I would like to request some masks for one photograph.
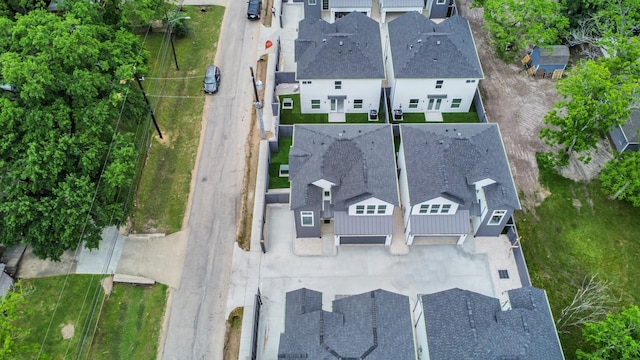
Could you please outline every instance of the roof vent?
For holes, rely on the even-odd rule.
[[[323,37],[322,42],[326,42],[326,38],[325,40]]]
[[[440,45],[441,42],[439,40],[435,43],[438,45]]]
[[[440,144],[444,144],[444,141],[443,140],[439,140],[438,143]]]
[[[339,45],[342,46],[343,45],[343,41],[339,41]]]
[[[417,42],[420,43],[422,42],[422,39],[418,39]]]
[[[436,57],[433,57],[433,60],[434,62],[437,61]]]
[[[457,136],[461,136],[462,135],[459,131],[457,134]]]
[[[413,48],[413,45],[411,44],[408,46],[410,50]]]

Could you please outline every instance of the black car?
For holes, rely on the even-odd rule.
[[[259,20],[261,15],[261,11],[262,1],[260,0],[249,0],[248,2],[247,17],[249,20]]]
[[[212,94],[218,92],[219,84],[221,79],[221,75],[220,68],[215,65],[211,65],[207,67],[205,75],[203,89],[205,93]]]

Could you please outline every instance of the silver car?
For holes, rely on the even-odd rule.
[[[220,68],[215,65],[211,65],[207,67],[205,75],[203,89],[205,93],[212,94],[217,92],[220,84],[221,76]]]

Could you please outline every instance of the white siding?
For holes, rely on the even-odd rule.
[[[394,85],[391,92],[391,97],[392,109],[401,109],[406,113],[428,111],[428,95],[447,95],[447,99],[442,99],[442,103],[439,112],[468,112],[472,103],[479,79],[409,79],[401,78],[389,83]],[[409,108],[409,103],[410,99],[419,99],[418,108]],[[460,108],[451,108],[453,99],[461,99]],[[436,88],[436,80],[443,80],[443,86],[439,89]],[[475,82],[466,83],[466,80],[475,80]]]
[[[458,204],[450,200],[446,199],[442,197],[438,197],[421,203],[413,205],[411,209],[411,214],[416,215],[429,215],[427,214],[420,214],[419,212],[421,205],[441,204],[441,205],[445,204],[452,205],[448,215],[452,215],[457,212]],[[447,215],[445,214],[437,213],[440,215]]]
[[[370,109],[378,109],[380,102],[380,96],[382,84],[382,79],[323,79],[319,80],[311,80],[300,81],[301,113],[330,113],[330,103],[329,96],[347,96],[344,100],[344,112],[349,113],[368,113]],[[320,100],[320,109],[311,109],[311,99]],[[354,109],[354,99],[362,99],[362,109]],[[335,81],[342,81],[341,89],[335,89]],[[312,84],[304,84],[308,81]]]
[[[392,215],[393,213],[394,205],[373,197],[354,204],[348,207],[348,214],[351,216],[359,216],[356,213],[356,208],[358,205],[365,206],[365,214],[361,215]],[[366,214],[366,207],[369,205],[376,206],[376,210],[375,214]],[[377,210],[379,205],[386,205],[386,210],[384,214],[378,214]]]
[[[406,165],[403,146],[400,146],[398,153],[398,167],[400,170],[399,179],[400,197],[400,201],[403,211],[403,223],[407,228],[409,219],[411,204],[409,196],[409,192],[408,181],[406,171]]]

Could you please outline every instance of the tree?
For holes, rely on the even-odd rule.
[[[518,54],[524,49],[530,46],[544,44],[555,44],[567,29],[569,24],[568,19],[563,15],[562,4],[555,0],[474,0],[471,6],[484,8],[485,27],[489,32],[498,54],[504,58],[506,49],[510,48],[514,54]]]
[[[22,286],[20,282],[16,282],[11,290],[9,290],[4,298],[0,298],[0,358],[5,359],[16,358],[16,355],[26,358],[36,350],[35,344],[30,344],[24,341],[31,329],[23,328],[20,324],[21,319],[28,313],[29,309],[26,305],[26,296],[31,292],[30,288]]]
[[[640,207],[640,152],[625,152],[620,154],[615,158],[606,163],[600,174],[600,180],[602,184],[602,188],[604,193],[614,199],[620,199],[630,201],[633,206]]]
[[[559,165],[566,165],[571,153],[582,153],[579,159],[587,163],[591,160],[586,151],[596,147],[598,141],[608,134],[611,127],[628,118],[630,113],[629,109],[631,85],[626,83],[621,83],[621,79],[610,72],[606,62],[600,61],[583,61],[570,71],[568,76],[558,81],[556,87],[559,94],[563,96],[563,100],[555,104],[553,109],[545,116],[544,123],[551,126],[541,129],[540,135],[548,145],[561,147],[555,156]]]
[[[540,135],[547,144],[560,147],[553,157],[558,165],[566,165],[571,154],[580,153],[579,159],[587,163],[591,160],[588,151],[595,148],[598,142],[606,136],[613,126],[618,125],[628,119],[631,111],[640,97],[640,41],[637,37],[627,38],[619,36],[611,36],[604,42],[610,56],[580,62],[561,79],[556,84],[557,91],[563,97],[545,117],[545,124],[551,126],[541,129]]]
[[[13,99],[0,95],[0,243],[11,245],[22,241],[31,245],[36,256],[57,260],[65,250],[75,249],[83,239],[90,248],[98,247],[103,227],[117,223],[122,212],[124,199],[119,190],[130,185],[137,152],[133,136],[122,131],[122,125],[132,129],[146,114],[146,107],[136,87],[131,85],[135,65],[139,73],[145,73],[146,53],[142,51],[138,38],[124,29],[101,22],[106,10],[94,2],[66,0],[72,10],[54,14],[41,10],[32,11],[14,21],[2,21],[5,37],[0,37],[0,75],[17,90]]]
[[[609,287],[610,283],[605,280],[598,279],[595,274],[590,277],[585,277],[579,289],[577,290],[571,303],[562,310],[556,321],[556,326],[559,333],[567,332],[569,328],[602,319],[610,310],[612,306],[617,300],[611,297]]]
[[[578,359],[608,360],[609,359],[615,360],[636,359],[640,358],[640,309],[634,305],[617,314],[611,314],[607,315],[606,319],[595,323],[587,323],[583,329],[583,336],[586,342],[596,350],[588,352],[578,349],[577,354]]]

